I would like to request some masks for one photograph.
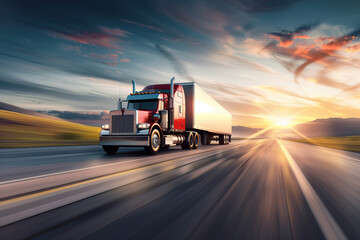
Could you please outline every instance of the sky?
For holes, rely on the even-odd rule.
[[[360,117],[360,1],[282,0],[217,0],[145,1],[139,0],[123,1],[58,1],[0,0],[0,101],[34,110],[96,112],[115,109],[118,97],[124,98],[132,91],[131,80],[137,81],[137,91],[150,84],[168,83],[174,75],[177,82],[195,82],[233,114],[233,125],[261,128],[265,128],[275,124],[293,125],[321,118],[341,118]]]

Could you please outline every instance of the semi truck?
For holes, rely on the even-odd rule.
[[[193,82],[174,84],[174,76],[168,84],[148,85],[141,91],[136,91],[136,83],[132,80],[132,93],[124,100],[119,99],[118,105],[118,109],[110,111],[109,124],[102,125],[100,135],[100,143],[106,153],[113,154],[117,152],[120,147],[144,147],[151,154],[155,154],[162,149],[180,145],[182,149],[197,149],[200,143],[206,145],[210,144],[214,140],[222,145],[231,143],[232,125],[232,115],[220,105],[220,104]]]

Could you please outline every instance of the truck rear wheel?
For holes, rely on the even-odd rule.
[[[181,144],[182,149],[192,149],[194,146],[194,136],[193,132],[189,132],[189,134],[185,141]]]
[[[118,151],[119,147],[120,146],[109,146],[103,145],[103,149],[106,153],[110,154],[114,154]]]
[[[199,145],[200,139],[199,134],[196,132],[194,135],[194,142],[193,149],[197,149]]]
[[[158,129],[154,129],[151,133],[150,138],[150,146],[144,148],[146,149],[148,153],[153,155],[157,153],[159,151],[161,143],[161,137],[160,133]]]

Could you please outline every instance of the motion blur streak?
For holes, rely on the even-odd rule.
[[[322,231],[326,238],[330,240],[343,239],[347,239],[341,229],[326,208],[311,186],[292,157],[278,138],[277,141],[286,157],[294,173],[302,191]]]
[[[56,191],[0,206],[0,216],[5,224],[0,229],[0,239],[171,239],[353,239],[358,239],[360,232],[358,225],[360,221],[360,154],[337,150],[306,144],[273,139],[233,141],[229,146],[209,145],[202,146],[197,150],[191,150],[184,156],[183,150],[176,148],[161,152],[156,157],[147,155],[139,149],[121,149],[114,156],[104,155],[101,148],[87,147],[69,147],[5,150],[0,150],[1,181],[29,178],[20,182],[11,182],[0,186],[0,201],[55,189]],[[68,186],[90,179],[99,179],[81,184],[61,190],[61,186]],[[56,158],[59,153],[73,155],[67,158]],[[120,172],[124,173],[105,178],[100,177]],[[37,162],[37,156],[49,156]]]

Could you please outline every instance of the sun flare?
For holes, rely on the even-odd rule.
[[[292,123],[291,119],[287,118],[275,118],[273,119],[273,123],[274,123],[276,127],[281,128],[288,128],[292,126],[293,125],[293,121]]]

